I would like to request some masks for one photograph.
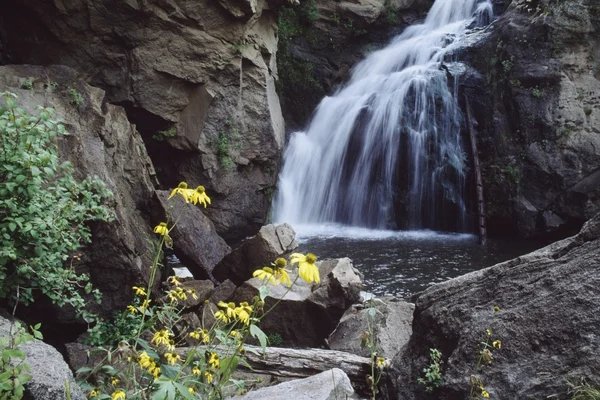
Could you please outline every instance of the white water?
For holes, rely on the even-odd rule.
[[[333,223],[381,230],[402,228],[406,229],[467,230],[464,190],[467,160],[460,137],[461,114],[455,99],[455,92],[448,88],[447,73],[441,66],[444,56],[461,41],[469,24],[486,25],[492,18],[491,0],[436,0],[423,24],[409,27],[382,50],[373,53],[355,67],[349,82],[333,96],[324,98],[318,107],[306,131],[294,133],[284,154],[284,163],[274,204],[274,219],[278,222],[287,222],[295,226]]]

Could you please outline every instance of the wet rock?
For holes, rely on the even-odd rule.
[[[252,391],[242,396],[237,396],[233,399],[246,400],[257,400],[261,399],[280,400],[288,400],[291,398],[298,400],[332,400],[346,398],[354,394],[354,390],[347,375],[340,369],[334,368],[334,369],[320,373],[311,377],[302,379],[289,381],[273,386]]]
[[[387,297],[382,299],[377,298],[371,299],[363,305],[355,305],[346,311],[335,330],[329,337],[328,341],[329,347],[333,350],[343,351],[370,358],[370,349],[361,346],[361,342],[365,332],[370,332],[370,325],[372,328],[377,352],[379,356],[392,359],[408,341],[412,332],[412,323],[414,304]],[[373,307],[376,311],[374,317],[369,317],[367,307]]]
[[[293,250],[298,247],[295,237],[295,233],[292,227],[286,223],[279,225],[264,225],[256,235],[246,240],[229,254],[214,268],[213,275],[217,280],[222,281],[229,279],[239,286],[246,280],[252,277],[252,273],[257,269],[270,265],[277,258]]]
[[[175,196],[169,200],[170,191],[155,191],[160,204],[160,209],[156,217],[158,221],[165,221],[165,215],[169,217],[171,222],[178,221],[169,235],[172,237],[174,250],[177,256],[193,274],[196,279],[210,278],[212,272],[215,267],[231,249],[217,233],[214,225],[203,212],[204,208],[185,202],[181,196]]]
[[[31,380],[25,385],[25,393],[24,398],[32,400],[53,400],[66,399],[65,389],[65,385],[69,385],[71,396],[71,400],[86,400],[85,396],[75,381],[72,373],[62,356],[55,348],[39,340],[35,340],[19,347],[26,355],[25,363],[31,368],[28,374],[32,376]],[[0,316],[0,337],[8,337],[11,332],[11,320]],[[21,325],[26,327],[26,323]]]
[[[386,385],[387,398],[407,400],[425,398],[424,387],[416,383],[429,359],[429,348],[436,348],[442,352],[444,384],[434,392],[437,399],[467,398],[470,390],[469,377],[473,374],[477,358],[477,344],[487,337],[486,328],[491,331],[490,340],[501,340],[501,348],[492,348],[493,362],[477,372],[491,398],[524,399],[566,395],[567,389],[566,382],[583,378],[594,387],[600,385],[600,349],[597,345],[597,328],[600,324],[600,275],[598,271],[600,256],[600,214],[586,223],[579,234],[518,258],[435,285],[417,296],[412,335],[407,346],[393,361],[392,379]]]

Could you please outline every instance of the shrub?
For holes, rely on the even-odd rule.
[[[76,273],[74,269],[79,258],[76,253],[83,243],[91,242],[91,234],[86,222],[96,220],[107,221],[112,218],[111,211],[103,203],[112,195],[98,178],[87,178],[80,182],[73,177],[73,167],[69,162],[60,163],[55,137],[67,134],[63,125],[53,118],[54,110],[50,108],[37,107],[37,115],[32,115],[17,106],[17,96],[11,93],[1,93],[5,103],[0,109],[0,254],[0,297],[27,305],[33,302],[36,294],[43,293],[55,304],[62,306],[70,303],[81,317],[86,303],[80,289],[100,300],[100,293],[92,288],[87,275]]]

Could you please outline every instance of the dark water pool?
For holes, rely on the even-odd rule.
[[[378,295],[391,295],[406,298],[425,289],[431,285],[469,272],[487,267],[543,247],[547,243],[526,241],[490,240],[486,247],[479,246],[477,237],[473,235],[417,231],[400,232],[390,231],[376,231],[364,229],[333,226],[302,226],[295,227],[300,245],[299,252],[314,252],[320,259],[327,258],[350,257],[356,267],[364,274],[366,290]]]

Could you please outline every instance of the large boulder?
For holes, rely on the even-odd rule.
[[[149,242],[155,236],[143,216],[143,212],[149,208],[154,190],[155,177],[152,165],[139,134],[128,120],[123,108],[106,104],[104,92],[83,82],[77,72],[67,67],[0,66],[0,89],[18,93],[22,108],[32,111],[39,105],[50,106],[56,110],[56,117],[63,120],[69,135],[57,138],[61,158],[72,163],[78,179],[96,175],[103,181],[114,195],[112,205],[116,219],[109,223],[95,223],[92,227],[93,243],[83,249],[80,264],[73,264],[79,272],[88,272],[95,286],[103,292],[102,310],[122,309],[131,301],[131,284],[146,285],[148,280],[153,256]],[[40,313],[34,319],[42,322],[44,326],[51,323],[73,321],[74,314],[65,308],[48,313]],[[73,103],[72,92],[81,95],[82,102],[79,106]],[[32,90],[22,89],[24,81],[32,82]]]
[[[600,385],[600,348],[598,344],[598,328],[600,321],[600,218],[599,214],[584,225],[579,234],[524,256],[435,285],[417,296],[412,335],[406,348],[393,361],[391,378],[386,387],[387,398],[407,400],[428,398],[416,379],[423,377],[423,368],[430,364],[429,351],[432,347],[441,351],[443,384],[433,392],[433,399],[463,399],[469,396],[471,375],[478,376],[491,399],[539,399],[553,397],[566,398],[567,382],[578,382],[583,379],[593,386]],[[484,362],[481,370],[475,371],[481,345],[489,337],[488,344],[500,339],[502,345],[493,346],[491,363]]]
[[[256,232],[265,222],[284,139],[284,124],[275,87],[277,35],[275,1],[191,0],[161,0],[139,1],[90,0],[45,2],[13,0],[0,3],[1,29],[6,49],[12,63],[68,65],[84,74],[88,83],[106,90],[108,102],[125,106],[130,119],[142,133],[161,183],[166,188],[175,186],[182,180],[193,186],[203,184],[214,196],[215,207],[208,210],[220,234],[228,240],[238,240]]]
[[[34,339],[33,341],[20,346],[18,348],[26,354],[25,362],[30,368],[29,374],[32,378],[25,386],[24,400],[66,400],[66,385],[68,385],[70,390],[70,400],[86,400],[85,396],[75,381],[72,372],[60,353],[53,347],[40,340]],[[8,338],[15,330],[12,321],[0,315],[0,338]]]
[[[288,400],[292,398],[296,400],[327,400],[346,399],[354,394],[354,390],[347,375],[340,369],[335,368],[310,377],[281,383],[277,385],[252,391],[242,396],[237,396],[233,399],[242,400],[260,400],[264,399],[275,400]]]
[[[409,340],[412,332],[412,323],[414,304],[388,297],[383,298],[374,298],[367,301],[363,304],[354,305],[345,312],[336,328],[328,338],[329,349],[343,351],[370,358],[371,353],[369,348],[361,345],[365,333],[372,334],[378,356],[392,359]],[[375,309],[374,317],[369,316],[369,309]]]
[[[213,270],[213,275],[217,280],[222,281],[228,279],[239,285],[248,279],[252,277],[252,273],[257,269],[270,265],[277,258],[297,248],[298,244],[295,240],[295,233],[292,227],[285,223],[280,225],[269,225],[263,226],[257,234],[241,243],[238,247],[225,257]]]
[[[214,225],[204,213],[202,207],[187,203],[179,194],[168,200],[170,191],[160,191],[155,192],[160,206],[156,216],[157,222],[164,221],[167,216],[172,223],[178,221],[169,234],[173,240],[173,247],[176,255],[190,271],[196,279],[205,279],[211,277],[212,269],[232,250],[217,233]]]
[[[534,4],[524,0],[512,2],[505,14],[486,30],[486,35],[451,57],[461,59],[474,68],[460,78],[460,102],[467,98],[473,109],[474,122],[477,127],[479,153],[490,233],[517,233],[524,237],[544,236],[561,237],[575,233],[584,222],[600,210],[600,136],[597,128],[600,124],[600,50],[600,7],[597,2],[585,0],[566,0],[558,2],[540,0]]]

